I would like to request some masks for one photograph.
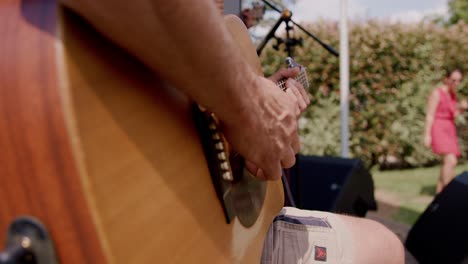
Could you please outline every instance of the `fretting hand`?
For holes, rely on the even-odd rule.
[[[295,109],[296,119],[304,112],[307,107],[310,103],[310,100],[303,86],[292,78],[296,77],[299,73],[299,68],[293,68],[289,69],[283,68],[278,71],[267,79],[271,80],[273,83],[277,83],[281,80],[286,79],[286,94],[285,98],[288,98],[291,103],[296,106],[293,108]],[[265,174],[262,168],[256,165],[256,163],[246,159],[246,168],[254,175],[261,179],[276,179],[276,177],[272,178],[269,174]],[[293,149],[295,155],[299,150],[299,142]],[[281,167],[285,168],[290,167],[288,163],[282,162]],[[289,160],[293,161],[291,167],[295,162],[295,158],[289,157],[285,160]],[[278,86],[273,87],[274,91],[278,90]],[[295,133],[297,138],[297,130]]]
[[[304,112],[307,107],[310,103],[310,100],[308,95],[301,83],[297,82],[294,78],[299,74],[300,70],[297,66],[294,68],[283,68],[278,71],[268,78],[275,83],[277,83],[282,80],[287,78],[286,85],[287,89],[286,91],[291,97],[291,95],[295,97],[297,101],[297,104],[299,109],[297,117]]]
[[[247,168],[251,173],[259,178],[269,180],[274,180],[279,179],[282,173],[282,168],[288,168],[294,165],[295,161],[295,155],[299,150],[299,140],[297,130],[297,120],[298,100],[293,96],[288,96],[271,81],[263,77],[257,77],[254,82],[252,89],[256,89],[256,107],[249,107],[257,112],[239,113],[239,120],[223,121],[223,127],[224,133],[230,143],[235,150],[245,158]]]
[[[465,99],[464,99],[460,101],[460,109],[465,111],[468,110],[468,101]]]

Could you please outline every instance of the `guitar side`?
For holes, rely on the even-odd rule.
[[[64,117],[63,106],[58,79],[58,73],[56,47],[57,39],[56,33],[57,17],[55,1],[22,1],[9,0],[0,2],[0,34],[3,38],[0,42],[0,217],[0,238],[2,251],[8,226],[16,218],[25,215],[34,216],[44,223],[51,235],[57,248],[56,252],[62,263],[106,263],[101,244],[86,196],[86,191],[83,187],[71,148]]]
[[[144,66],[97,34],[74,15],[65,12],[54,22],[60,22],[60,31],[55,29],[53,20],[49,31],[41,30],[31,21],[23,21],[25,29],[47,40],[40,48],[46,47],[51,59],[46,62],[55,70],[49,72],[47,83],[39,73],[33,79],[28,75],[44,66],[44,60],[28,61],[30,66],[13,64],[14,56],[1,70],[3,78],[8,70],[29,66],[22,80],[33,80],[35,85],[10,78],[7,83],[9,90],[1,86],[0,91],[10,97],[0,97],[3,106],[14,107],[15,103],[6,103],[15,95],[24,108],[20,112],[24,117],[18,121],[11,118],[12,111],[1,111],[0,126],[9,132],[0,137],[5,157],[11,165],[3,167],[1,176],[2,186],[15,186],[19,196],[2,187],[0,197],[8,207],[2,206],[0,221],[1,232],[6,229],[7,222],[20,214],[37,216],[50,229],[61,263],[148,263],[159,262],[180,263],[184,262],[215,263],[258,263],[267,228],[284,203],[281,182],[268,183],[266,199],[257,222],[250,228],[243,227],[236,218],[230,225],[226,223],[221,206],[213,188],[201,146],[190,115],[190,103],[184,95],[167,85]],[[248,46],[240,22],[227,18],[227,24],[242,49]],[[14,135],[14,129],[28,128],[31,119],[42,129]],[[34,157],[18,158],[18,144],[12,144],[10,139],[15,136],[15,143],[25,141],[19,146]],[[59,132],[42,136],[41,131],[50,128],[50,118],[54,121],[52,127]],[[12,54],[13,44],[3,46],[0,54]],[[68,169],[55,172],[50,169],[42,172],[45,165]],[[37,9],[38,3],[30,8],[39,15],[45,9]],[[26,8],[13,0],[12,9]],[[256,61],[255,67],[259,66],[257,54],[248,61]],[[49,12],[55,12],[53,3],[49,1]],[[13,53],[21,57],[24,51],[20,49]],[[36,145],[40,145],[42,150],[36,154]],[[9,42],[19,41],[19,34]],[[12,19],[25,20],[24,15]],[[41,182],[51,176],[50,183]],[[35,120],[34,114],[45,118]],[[13,204],[22,210],[12,210]],[[48,193],[60,193],[53,197]],[[36,97],[30,98],[31,91]]]

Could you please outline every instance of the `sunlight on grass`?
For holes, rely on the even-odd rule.
[[[436,166],[429,168],[422,168],[403,170],[383,171],[373,170],[372,173],[376,189],[386,192],[397,198],[400,206],[399,210],[392,216],[394,220],[412,225],[426,208],[429,203],[432,202],[440,169],[440,166]],[[468,171],[468,163],[458,165],[456,169],[456,175],[458,175],[464,171]]]

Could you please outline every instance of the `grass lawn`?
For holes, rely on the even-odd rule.
[[[373,170],[372,173],[374,180],[376,192],[389,198],[393,204],[400,208],[392,215],[393,220],[408,224],[412,226],[421,213],[425,210],[428,205],[432,201],[435,194],[436,185],[440,169],[440,165],[429,168],[422,168],[403,170],[383,171]],[[468,163],[463,164],[459,164],[456,169],[456,176],[464,171],[468,171]]]

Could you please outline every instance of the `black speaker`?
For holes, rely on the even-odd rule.
[[[464,172],[452,180],[441,193],[439,193],[416,222],[408,234],[405,245],[409,252],[421,263],[442,263],[446,264],[457,263],[468,263],[468,172]]]
[[[358,216],[365,216],[368,210],[376,210],[377,206],[374,196],[374,184],[370,173],[364,166],[361,160],[357,159],[350,159],[334,157],[325,157],[297,155],[296,164],[290,171],[289,178],[291,192],[298,208],[304,209],[343,213]]]

